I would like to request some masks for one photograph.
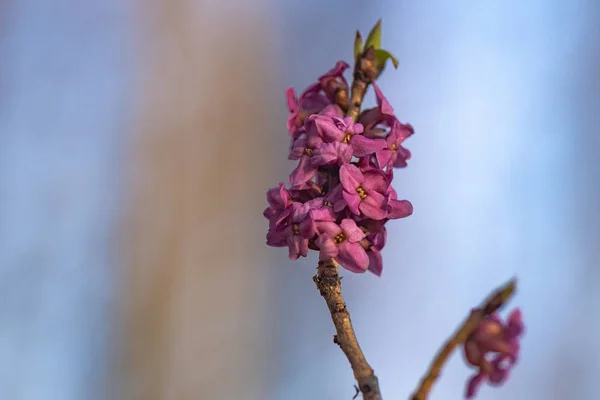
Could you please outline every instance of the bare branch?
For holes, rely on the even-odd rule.
[[[317,274],[313,279],[320,293],[325,300],[329,309],[336,331],[334,338],[334,342],[338,344],[346,356],[350,363],[359,389],[365,400],[380,400],[382,399],[379,387],[378,378],[375,376],[374,371],[368,363],[358,343],[344,299],[341,292],[341,279],[338,274],[338,264],[333,259],[326,262],[319,262],[317,270]]]

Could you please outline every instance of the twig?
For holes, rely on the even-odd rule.
[[[418,388],[412,396],[411,400],[426,400],[433,385],[439,376],[444,365],[454,349],[458,346],[466,341],[472,332],[486,317],[499,309],[507,302],[514,292],[516,288],[516,280],[514,279],[509,282],[492,293],[480,307],[472,311],[470,315],[440,350],[431,364],[427,373],[423,378]]]
[[[353,81],[351,86],[350,103],[346,115],[352,118],[353,122],[358,117],[365,94],[369,85],[377,76],[377,71],[375,61],[375,49],[372,46],[364,51],[364,53],[359,56],[355,65],[353,76]]]
[[[362,393],[365,400],[382,400],[377,376],[375,376],[374,371],[368,363],[358,343],[344,299],[341,292],[341,279],[338,275],[338,264],[333,260],[318,263],[317,274],[313,279],[318,289],[325,300],[329,309],[336,331],[334,340],[340,347],[346,356],[351,366],[360,391]]]

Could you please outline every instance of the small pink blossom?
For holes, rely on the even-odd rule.
[[[290,136],[297,138],[304,130],[304,122],[307,117],[311,115],[320,113],[327,108],[326,113],[328,115],[342,116],[342,112],[338,105],[333,104],[334,95],[336,90],[345,86],[346,90],[348,85],[343,75],[344,71],[350,66],[342,61],[338,61],[334,67],[320,77],[316,83],[310,86],[297,98],[296,91],[291,87],[286,90],[286,96],[288,109],[290,114],[287,120],[287,128]]]
[[[325,261],[334,258],[345,268],[353,272],[364,272],[368,269],[369,263],[369,258],[360,243],[365,236],[354,220],[346,218],[341,221],[339,225],[333,222],[322,222],[318,227],[320,234],[317,243],[320,249],[319,259]]]
[[[269,205],[264,211],[263,214],[269,221],[270,227],[277,226],[287,217],[291,211],[291,195],[289,191],[285,189],[285,185],[281,182],[278,187],[269,189],[266,195],[267,201]]]
[[[379,167],[389,169],[392,167],[401,168],[407,165],[406,161],[410,158],[411,154],[410,151],[402,146],[402,142],[413,134],[414,130],[410,124],[402,124],[395,119],[390,132],[386,139],[386,146],[376,152],[376,157]]]
[[[464,344],[464,353],[467,363],[477,368],[477,373],[467,382],[466,395],[467,400],[473,398],[476,394],[480,385],[486,380],[493,385],[499,385],[505,382],[508,377],[510,370],[518,360],[520,345],[519,341],[524,331],[524,325],[522,321],[522,315],[520,309],[515,309],[509,315],[507,320],[504,324],[497,313],[488,316],[472,333]]]
[[[343,118],[329,117],[321,115],[314,115],[309,118],[314,122],[318,134],[325,144],[315,152],[315,163],[318,165],[323,165],[335,162],[342,165],[350,162],[352,157],[363,157],[374,153],[385,146],[385,141],[381,139],[372,139],[362,136],[364,129],[362,125],[357,123],[352,123],[349,117]]]
[[[356,215],[362,215],[377,220],[385,219],[387,215],[387,203],[385,193],[388,188],[388,183],[383,175],[378,173],[378,171],[369,171],[363,174],[354,164],[345,164],[340,169],[340,179],[344,189],[343,196],[351,212]]]

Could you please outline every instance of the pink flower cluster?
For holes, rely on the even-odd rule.
[[[400,200],[391,184],[393,179],[393,167],[404,168],[411,154],[401,143],[414,132],[411,125],[401,123],[396,117],[392,108],[377,85],[373,83],[378,106],[363,111],[354,123],[335,102],[337,93],[344,90],[348,93],[348,84],[343,75],[349,64],[341,61],[308,88],[298,98],[293,88],[286,90],[288,107],[290,111],[287,126],[291,140],[289,159],[299,161],[289,178],[289,188],[282,183],[267,192],[268,205],[263,214],[270,221],[266,244],[276,247],[289,247],[289,258],[294,260],[307,255],[309,249],[318,250],[320,260],[336,259],[344,268],[354,272],[371,271],[379,276],[383,267],[381,253],[386,241],[386,222],[391,219],[403,218],[412,214],[412,204],[406,200]]]
[[[524,331],[524,325],[522,321],[522,315],[520,309],[514,309],[509,316],[506,323],[502,322],[497,313],[490,315],[473,331],[464,345],[464,352],[466,360],[469,364],[478,368],[478,372],[467,382],[466,395],[467,399],[473,398],[481,384],[486,380],[493,385],[499,385],[505,382],[512,367],[517,361],[520,348],[519,340]]]

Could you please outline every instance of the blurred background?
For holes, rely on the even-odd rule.
[[[417,133],[405,143],[414,155],[407,169],[397,172],[395,189],[414,204],[414,216],[390,224],[383,276],[344,274],[344,291],[360,343],[379,377],[385,399],[407,399],[442,342],[492,289],[516,275],[520,290],[510,306],[521,306],[527,326],[520,362],[503,388],[482,387],[479,399],[598,399],[600,367],[600,245],[600,161],[600,3],[588,0],[466,2],[462,1],[251,1],[32,1],[0,0],[0,400],[200,399],[352,399],[354,379],[346,359],[331,339],[334,331],[326,307],[312,283],[317,255],[295,262],[287,260],[287,250],[265,247],[264,190],[286,180],[294,164],[287,160],[288,142],[284,91],[289,84],[300,91],[342,58],[349,62],[356,28],[365,33],[383,15],[383,45],[400,59],[400,69],[386,71],[379,83],[402,121],[412,123]],[[432,399],[460,399],[471,372],[456,352],[433,391]],[[369,91],[366,106],[375,104]]]

